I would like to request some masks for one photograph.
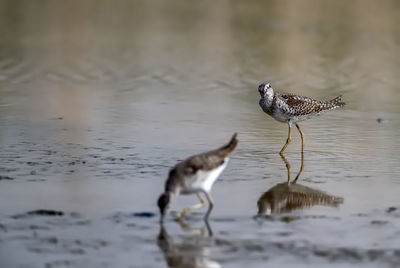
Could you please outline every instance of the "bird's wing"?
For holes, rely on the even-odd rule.
[[[178,193],[182,189],[194,182],[197,178],[200,170],[206,172],[216,169],[225,163],[225,159],[234,151],[238,143],[236,132],[227,144],[217,149],[196,155],[190,157],[179,163],[172,168],[169,173],[165,186],[166,191],[174,192]]]
[[[224,163],[224,159],[214,154],[205,153],[193,156],[179,163],[173,168],[170,171],[166,184],[166,190],[173,191],[177,189],[183,189],[190,185],[197,180],[197,176],[199,175],[199,171],[210,171],[218,167]]]
[[[188,176],[196,174],[199,170],[202,170],[207,171],[212,170],[218,167],[224,163],[224,158],[221,157],[215,154],[206,153],[193,156],[184,161],[185,163],[183,171]]]
[[[295,116],[308,115],[306,114],[318,113],[322,111],[321,102],[318,101],[308,97],[292,94],[282,93],[277,96],[279,100],[285,103]]]
[[[209,171],[214,169],[222,165],[227,157],[234,151],[238,143],[236,132],[227,144],[217,149],[189,157],[189,158],[182,162],[182,166],[184,174],[189,176],[195,174],[198,170]]]

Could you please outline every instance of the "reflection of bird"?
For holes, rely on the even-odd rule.
[[[307,208],[318,205],[336,207],[343,203],[343,198],[330,195],[318,190],[309,187],[294,183],[280,183],[271,188],[260,197],[258,201],[258,214],[285,213],[300,209]]]
[[[298,209],[308,208],[317,205],[336,207],[343,203],[343,198],[330,195],[318,190],[298,184],[296,184],[304,167],[304,153],[302,153],[300,169],[296,177],[293,181],[290,181],[290,164],[284,156],[283,154],[280,155],[286,166],[288,175],[288,179],[287,182],[277,184],[262,194],[257,203],[258,207],[258,215],[276,213],[283,213]]]
[[[320,101],[307,97],[291,94],[275,92],[269,83],[266,84],[261,84],[258,89],[261,96],[259,103],[264,112],[268,114],[278,121],[288,123],[289,129],[287,141],[280,152],[282,154],[290,142],[291,140],[291,128],[294,123],[301,135],[302,143],[302,152],[304,152],[304,135],[297,122],[308,119],[325,111],[331,110],[345,105],[345,103],[341,101],[341,95],[329,101]]]
[[[164,254],[165,259],[167,263],[168,267],[191,268],[199,267],[206,268],[218,268],[222,266],[220,264],[210,259],[211,245],[208,245],[209,239],[199,236],[185,237],[181,243],[174,242],[171,236],[170,237],[161,223],[160,232],[158,236],[157,241],[159,247]]]
[[[158,200],[158,204],[161,214],[161,221],[163,219],[169,204],[171,203],[173,197],[178,196],[180,193],[185,194],[189,194],[196,193],[201,202],[200,203],[184,209],[178,214],[177,218],[179,219],[186,215],[189,211],[204,207],[206,202],[199,193],[203,192],[209,201],[209,208],[205,217],[207,219],[213,207],[214,203],[210,195],[210,191],[214,183],[218,177],[225,168],[228,162],[228,157],[236,147],[238,142],[236,138],[237,134],[235,133],[232,137],[229,143],[215,150],[192,156],[181,162],[171,169],[165,185],[165,191]]]

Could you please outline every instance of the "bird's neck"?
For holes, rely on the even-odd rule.
[[[272,105],[273,101],[273,95],[266,94],[263,98],[262,96],[262,102],[263,102],[265,106],[270,107]]]
[[[274,90],[271,88],[270,87],[267,91],[266,96],[265,96],[268,102],[268,103],[272,104],[274,96]]]

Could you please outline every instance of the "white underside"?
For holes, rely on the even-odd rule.
[[[203,171],[199,170],[196,174],[195,176],[194,183],[192,184],[183,191],[183,194],[188,194],[197,192],[202,191],[204,191],[208,193],[210,192],[213,185],[219,176],[226,167],[229,159],[225,157],[224,162],[224,164],[223,164],[217,168],[210,171]]]
[[[273,117],[276,120],[280,122],[286,122],[291,126],[296,123],[302,121],[306,120],[315,116],[317,116],[321,114],[321,111],[320,113],[316,113],[305,115],[291,117],[284,113],[278,112],[276,112]]]
[[[289,116],[285,113],[280,112],[280,110],[278,110],[274,113],[273,118],[276,120],[282,122],[288,122],[286,121],[290,119],[290,116]]]

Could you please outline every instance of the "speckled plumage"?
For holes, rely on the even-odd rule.
[[[341,102],[341,95],[329,101],[320,101],[307,97],[288,93],[274,92],[270,84],[261,84],[259,87],[261,98],[259,102],[260,107],[268,114],[278,121],[283,122],[288,122],[290,125],[294,123],[308,119],[325,111],[331,110],[345,105],[345,103]],[[272,99],[270,96],[272,91]],[[270,93],[267,93],[269,89]]]
[[[320,114],[323,112],[341,107],[345,105],[345,103],[341,101],[341,95],[329,101],[319,101],[308,97],[287,93],[275,92],[269,83],[265,84],[263,83],[258,88],[261,98],[259,104],[263,111],[278,121],[288,123],[289,127],[289,132],[288,139],[285,145],[282,149],[280,153],[282,153],[290,142],[291,138],[291,127],[294,123],[302,136],[302,153],[304,150],[304,138],[299,126],[297,123],[299,122]]]

